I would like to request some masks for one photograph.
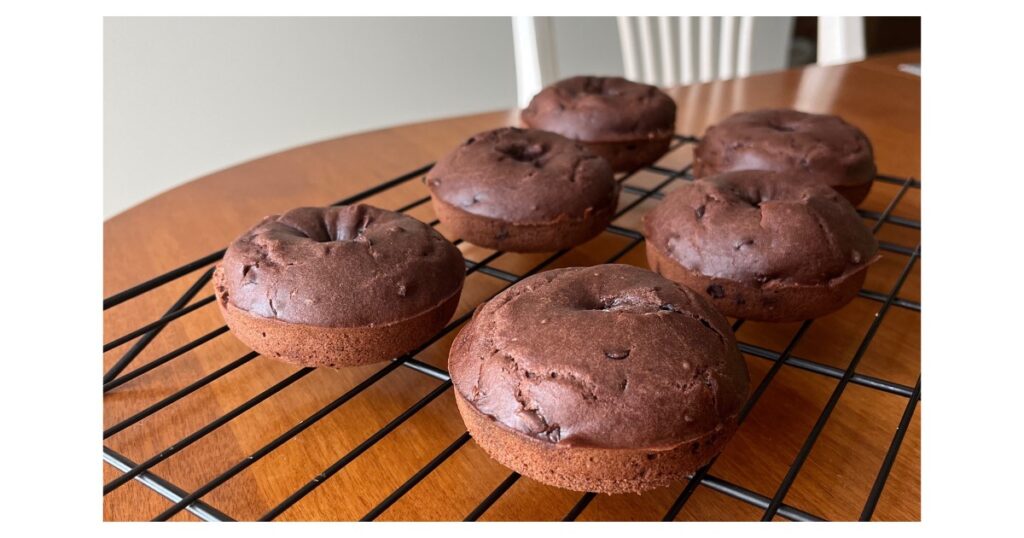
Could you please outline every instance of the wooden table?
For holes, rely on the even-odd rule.
[[[518,122],[515,110],[420,123],[324,141],[271,155],[203,177],[149,200],[104,222],[105,297],[221,248],[263,216],[298,206],[326,204],[427,164],[475,132]],[[679,105],[677,132],[696,135],[731,112],[773,106],[839,114],[862,128],[873,142],[879,171],[898,177],[920,176],[920,80],[895,69],[898,62],[919,61],[920,53],[902,53],[837,67],[815,67],[670,90]],[[204,497],[203,501],[238,520],[257,519],[438,386],[440,382],[401,366]],[[786,505],[826,519],[857,519],[908,404],[908,397],[849,383],[784,500]],[[364,515],[464,432],[449,389],[277,518],[283,520],[352,520]],[[787,364],[781,367],[733,441],[710,470],[713,477],[771,499],[837,385],[837,379]],[[314,371],[153,467],[150,471],[188,492],[200,487],[385,366],[377,365],[355,369]],[[258,357],[105,440],[105,445],[135,462],[146,460],[295,372],[296,368]],[[377,519],[385,520],[461,520],[510,474],[469,441]],[[111,426],[249,352],[228,332],[104,394],[104,429]],[[855,371],[913,388],[920,376],[920,311],[895,304],[887,312]],[[883,303],[862,296],[838,313],[815,321],[792,351],[794,357],[845,370]],[[917,520],[920,516],[920,438],[918,405],[874,515],[875,520]],[[481,516],[486,520],[559,520],[580,500],[580,494],[548,487],[523,477]],[[202,271],[198,271],[105,311],[104,342],[158,319]],[[683,489],[683,483],[642,495],[597,496],[578,517],[582,520],[659,520]],[[169,324],[124,371],[131,371],[224,324],[212,303]],[[131,481],[105,496],[104,517],[109,520],[149,520],[171,503],[139,482]],[[705,486],[697,487],[678,520],[744,520],[761,518],[762,510]],[[601,263],[629,240],[608,232],[557,260],[551,267]],[[779,352],[801,325],[750,323],[738,329],[738,340]],[[865,288],[886,296],[909,259],[905,253],[885,251],[883,260],[871,269]],[[478,271],[469,276],[457,317],[508,283]],[[392,210],[427,194],[418,178],[366,200]],[[884,222],[877,233],[881,240],[913,249],[919,242],[919,229]],[[891,210],[892,217],[920,220],[920,189],[909,188]],[[882,213],[901,187],[877,182],[861,209]],[[491,266],[521,275],[546,255],[502,255]],[[920,266],[917,262],[897,294],[904,305],[920,301]],[[420,361],[443,368],[453,332],[417,356]],[[776,362],[748,353],[753,388]],[[651,197],[615,222],[637,230],[640,216],[658,202]],[[660,164],[676,170],[688,163],[691,151],[685,147],[667,156]],[[645,170],[626,183],[648,188],[665,178]],[[620,262],[645,265],[642,246],[628,251]],[[462,243],[466,259],[479,260],[492,252]],[[104,367],[110,367],[131,345],[104,353]],[[435,218],[428,203],[409,212],[426,222]],[[103,463],[105,483],[122,473]],[[195,520],[195,515],[181,511],[174,520]],[[624,206],[638,197],[624,193]],[[210,294],[209,284],[196,298]]]

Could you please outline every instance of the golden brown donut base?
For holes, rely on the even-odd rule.
[[[650,242],[646,242],[646,253],[649,267],[663,276],[701,294],[712,302],[713,306],[726,316],[753,321],[782,322],[800,321],[820,317],[840,309],[856,297],[864,282],[870,261],[828,284],[817,285],[751,286],[729,279],[712,278],[685,268],[655,247]]]
[[[672,137],[666,137],[618,142],[595,142],[579,140],[593,152],[607,160],[615,172],[628,172],[654,163],[668,151]]]
[[[715,431],[669,449],[629,449],[563,446],[539,440],[506,428],[480,412],[455,390],[456,403],[469,432],[478,445],[495,460],[514,471],[542,483],[574,491],[612,494],[623,493],[640,493],[684,480],[722,451],[725,444],[738,427],[734,416]]]
[[[600,234],[609,225],[617,206],[617,195],[611,205],[587,213],[583,220],[561,219],[547,223],[513,223],[474,214],[440,200],[436,197],[432,197],[433,205],[438,219],[451,229],[454,235],[472,244],[501,251],[514,252],[549,252],[572,247],[583,243]]]
[[[461,286],[451,296],[435,306],[417,315],[385,325],[354,327],[326,327],[284,322],[280,320],[253,315],[224,300],[220,287],[215,286],[218,305],[227,325],[238,339],[262,355],[304,367],[336,367],[359,366],[389,360],[414,349],[434,336],[451,318],[459,302]],[[215,272],[214,281],[219,281]]]

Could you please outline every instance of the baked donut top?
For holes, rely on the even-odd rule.
[[[878,244],[851,204],[834,190],[810,177],[765,171],[741,171],[727,173],[695,181],[671,192],[644,219],[645,236],[651,245],[686,268],[706,276],[721,278],[764,287],[792,284],[819,285],[841,278],[876,259]]]
[[[439,304],[461,289],[465,273],[464,261],[460,251],[429,226],[409,216],[361,204],[348,206],[296,208],[281,215],[271,215],[235,240],[228,248],[221,265],[224,300],[252,315],[293,323],[333,327],[351,327],[387,324],[411,317]]]
[[[590,142],[617,142],[669,137],[674,133],[676,114],[676,103],[666,94],[654,86],[632,82],[620,77],[579,76],[560,81],[545,88],[535,96],[521,114],[522,121],[528,126],[558,133],[569,138]]]
[[[857,185],[872,180],[876,172],[872,147],[865,135],[857,128],[836,116],[805,113],[787,109],[768,109],[735,114],[709,128],[694,151],[694,172],[697,177],[705,177],[729,171],[757,169],[784,172],[797,172],[821,176],[828,185]]]
[[[506,127],[477,134],[438,161],[426,176],[426,183],[435,198],[475,215],[519,223],[547,223],[565,219],[580,220],[592,211],[610,206],[617,199],[618,187],[608,163],[578,143],[556,134],[537,130]]]
[[[477,309],[471,322],[458,335],[450,351],[449,368],[456,389],[469,404],[507,428],[542,441],[571,446],[667,450],[715,431],[737,414],[747,395],[748,374],[727,321],[701,297],[650,271],[627,265],[601,265],[551,270],[522,280]]]

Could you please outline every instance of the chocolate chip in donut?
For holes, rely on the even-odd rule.
[[[236,239],[228,248],[214,275],[215,288],[222,314],[234,335],[261,354],[304,366],[346,366],[377,362],[398,356],[425,342],[451,318],[459,299],[465,273],[461,252],[428,225],[405,215],[361,204],[349,206],[300,208],[269,217]]]
[[[504,251],[527,252],[552,251],[571,247],[591,239],[607,227],[617,206],[618,187],[608,163],[578,143],[556,134],[532,129],[503,128],[476,134],[439,160],[426,177],[437,216],[457,236],[473,244]]]
[[[748,374],[727,321],[704,298],[650,271],[624,264],[551,270],[522,280],[480,307],[469,324],[457,335],[450,352],[449,365],[459,410],[473,438],[491,457],[517,472],[544,483],[575,490],[611,493],[641,492],[681,480],[716,456],[735,429],[737,416],[747,394]]]
[[[818,317],[839,309],[855,297],[863,283],[869,265],[877,259],[878,244],[848,200],[812,177],[766,171],[739,171],[697,180],[673,191],[643,219],[649,265],[655,271],[706,296],[724,314],[738,318],[768,321],[796,321]]]
[[[579,76],[563,80],[545,88],[535,96],[521,114],[521,120],[526,126],[553,132],[584,143],[594,152],[608,160],[615,171],[629,171],[654,162],[666,152],[674,133],[676,114],[676,103],[666,94],[654,86],[632,82],[620,77]]]
[[[866,136],[857,128],[836,116],[812,114],[786,109],[769,109],[734,114],[708,129],[694,150],[693,173],[698,178],[711,176],[731,171],[755,169],[782,172],[789,176],[798,174],[815,176],[823,183],[835,189],[856,206],[866,198],[876,174],[872,147]]]

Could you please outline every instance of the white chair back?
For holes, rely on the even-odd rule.
[[[682,16],[678,17],[617,17],[625,78],[662,86],[670,86],[749,76],[751,72],[756,17],[696,17]],[[783,46],[788,45],[792,24],[791,19],[787,26],[790,32],[777,32],[773,39],[786,41]]]
[[[862,60],[866,57],[866,49],[863,17],[818,17],[817,61],[817,65],[833,65]]]
[[[544,87],[556,81],[558,74],[555,56],[553,23],[550,17],[537,17],[517,16],[512,18],[518,104],[520,108],[525,108],[534,95]]]
[[[794,17],[769,18],[728,16],[718,17],[617,17],[625,78],[665,87],[750,76],[754,67],[755,48],[776,51],[773,69],[784,68],[792,34]],[[524,108],[540,89],[561,77],[555,59],[555,37],[551,17],[512,17],[516,62],[519,106]],[[818,65],[828,65],[860,60],[865,57],[863,17],[818,17]]]

